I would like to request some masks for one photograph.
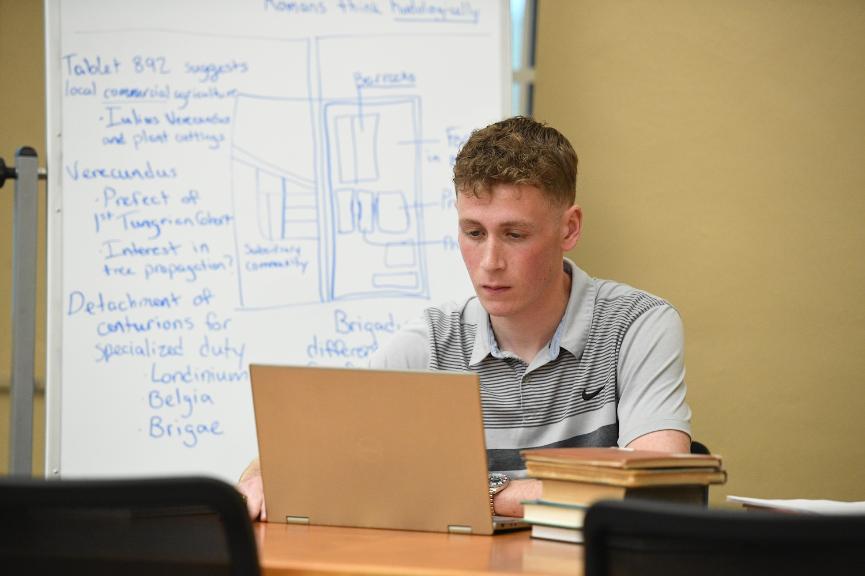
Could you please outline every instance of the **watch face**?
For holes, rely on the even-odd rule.
[[[509,482],[509,478],[506,474],[500,473],[489,473],[489,488],[490,492],[494,494],[500,491],[506,487]]]

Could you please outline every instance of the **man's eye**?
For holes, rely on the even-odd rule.
[[[464,230],[464,234],[469,237],[472,238],[480,238],[482,235],[482,231],[478,230]]]
[[[523,234],[522,234],[518,232],[510,232],[506,235],[511,239],[513,239],[518,240],[523,238]]]

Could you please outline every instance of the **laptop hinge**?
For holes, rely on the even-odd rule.
[[[472,529],[470,526],[458,525],[448,525],[448,533],[468,534],[472,534]]]
[[[309,518],[305,516],[292,516],[286,515],[285,519],[286,523],[291,524],[296,524],[309,525]]]

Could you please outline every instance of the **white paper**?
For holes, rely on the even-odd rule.
[[[786,511],[819,514],[865,514],[865,501],[852,502],[827,500],[793,499],[763,499],[735,496],[727,496],[727,501],[740,503],[744,505]]]

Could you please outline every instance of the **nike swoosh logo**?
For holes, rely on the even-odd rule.
[[[587,402],[593,399],[603,390],[605,386],[602,386],[589,394],[585,389],[582,391],[582,399]]]

